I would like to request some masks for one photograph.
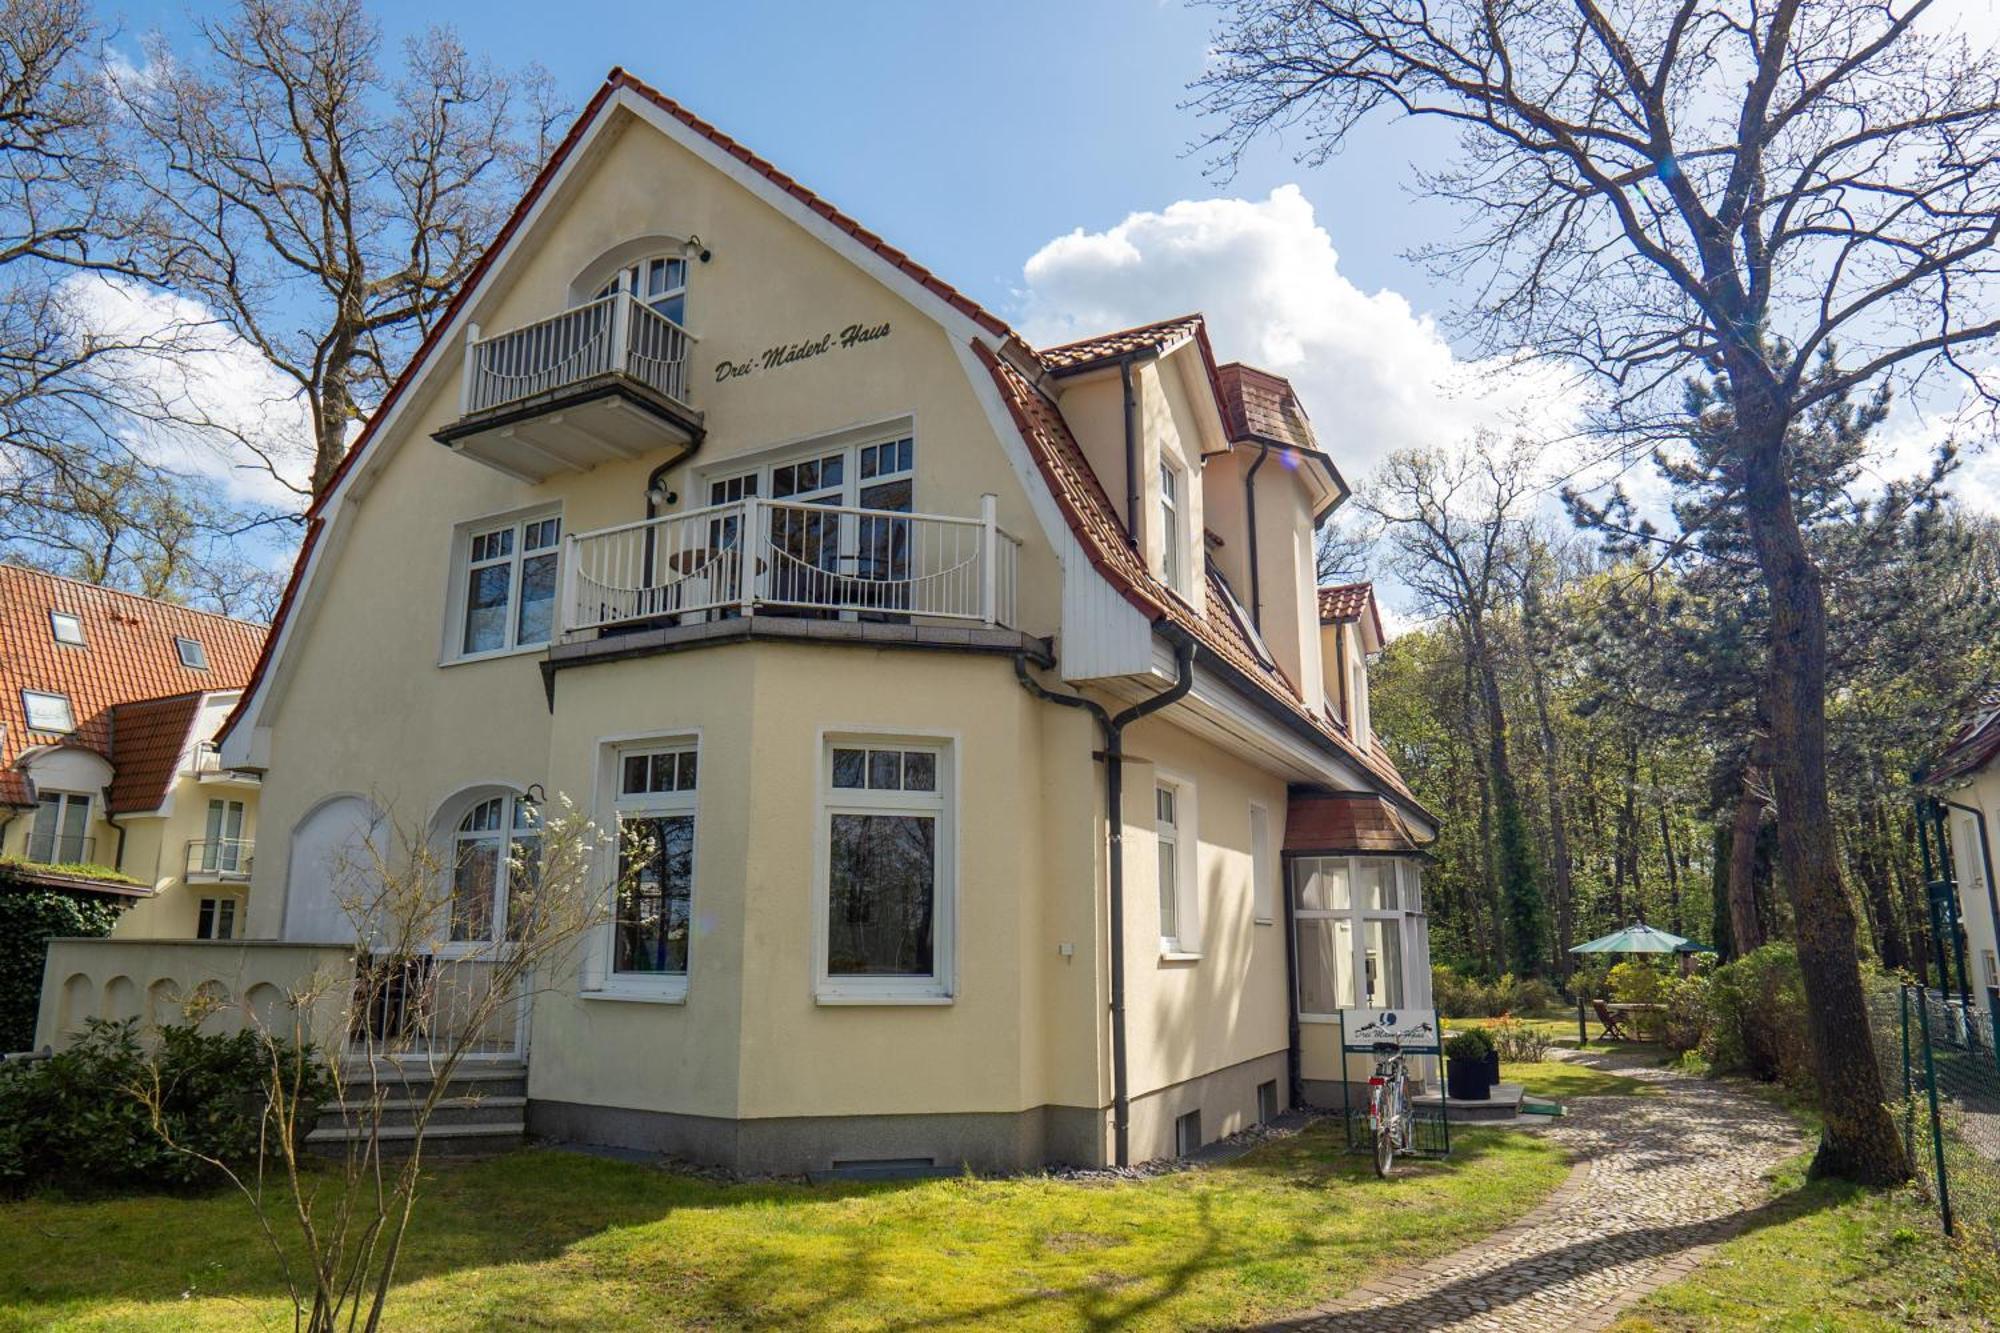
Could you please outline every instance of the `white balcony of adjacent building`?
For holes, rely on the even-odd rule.
[[[438,440],[459,453],[521,480],[535,482],[698,442],[703,432],[702,414],[690,404],[689,375],[694,336],[626,290],[620,290],[526,326],[484,337],[475,325],[467,331],[459,419],[435,433]]]
[[[228,768],[222,763],[218,746],[214,741],[201,741],[196,744],[191,755],[188,771],[202,786],[253,787],[261,786],[261,778],[255,773]]]
[[[183,880],[190,884],[213,883],[247,883],[251,877],[254,848],[254,840],[239,838],[216,838],[190,841],[187,845]]]
[[[984,498],[980,516],[933,514],[750,498],[569,536],[565,544],[558,627],[564,637],[636,625],[690,625],[771,614],[853,622],[1015,629],[1019,540],[997,525],[992,497]]]

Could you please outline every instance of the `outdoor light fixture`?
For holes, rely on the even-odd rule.
[[[697,258],[703,263],[709,262],[711,253],[697,234],[690,234],[684,243],[683,248],[684,257]]]
[[[528,785],[521,798],[531,806],[539,806],[545,802],[546,796],[542,784],[538,783]]]

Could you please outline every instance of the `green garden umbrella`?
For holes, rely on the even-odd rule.
[[[1646,954],[1670,954],[1680,952],[1705,951],[1690,941],[1640,922],[1621,930],[1574,947],[1571,953]]]

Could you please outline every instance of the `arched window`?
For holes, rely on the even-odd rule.
[[[475,803],[459,822],[451,846],[451,875],[450,940],[455,943],[493,942],[496,922],[505,920],[508,938],[517,937],[523,914],[532,906],[534,878],[540,859],[539,815],[534,805],[522,797],[510,794],[494,796]]]
[[[684,327],[688,269],[686,258],[679,256],[653,256],[621,268],[594,293],[593,299],[602,299],[623,287],[632,292],[644,304],[673,323]]]

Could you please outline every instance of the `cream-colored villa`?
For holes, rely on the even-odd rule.
[[[1960,981],[1983,1004],[1979,991],[2000,988],[2000,942],[1996,942],[1996,923],[2000,923],[2000,886],[1995,883],[1996,840],[2000,829],[2000,693],[1982,698],[1933,764],[1928,779],[1942,800],[1955,886],[1964,958],[1949,957],[1947,975]]]
[[[9,564],[0,564],[0,857],[8,861],[8,882],[120,900],[126,904],[113,934],[122,939],[226,939],[242,933],[252,872],[259,778],[221,765],[214,740],[254,669],[265,627]]]
[[[750,1170],[825,1170],[885,1163],[1012,1168],[1152,1159],[1241,1130],[1303,1099],[1339,1101],[1341,1012],[1428,1004],[1428,954],[1419,871],[1435,823],[1404,786],[1369,724],[1367,662],[1382,635],[1369,589],[1316,587],[1314,527],[1345,499],[1338,420],[1315,431],[1284,378],[1216,359],[1199,315],[1043,349],[755,154],[631,77],[615,71],[548,164],[320,499],[278,624],[221,742],[224,766],[262,773],[261,844],[248,897],[247,942],[220,947],[62,942],[51,949],[41,1022],[45,1042],[128,997],[206,979],[253,1005],[294,971],[354,947],[328,878],[331,859],[388,821],[421,827],[455,870],[447,957],[506,947],[508,840],[560,795],[609,824],[643,823],[659,848],[571,978],[549,979],[493,1061],[524,1072],[524,1127],[549,1138],[668,1151]]]

